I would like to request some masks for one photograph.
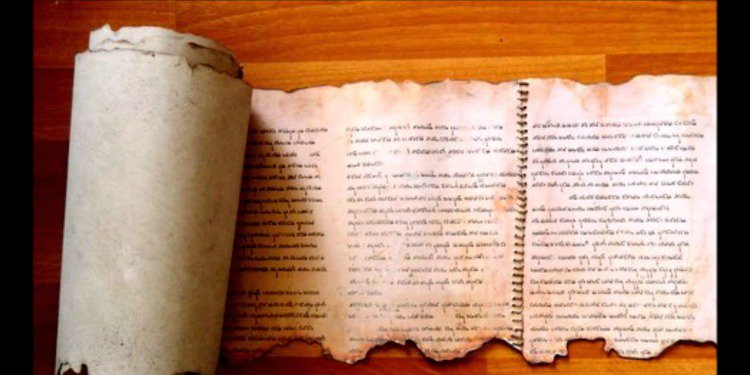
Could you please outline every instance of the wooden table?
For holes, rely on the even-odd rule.
[[[63,221],[74,54],[86,48],[89,31],[108,22],[114,28],[127,25],[158,25],[215,39],[235,52],[245,67],[246,81],[255,87],[293,89],[313,85],[387,79],[427,82],[448,78],[499,81],[533,77],[563,77],[585,82],[624,82],[636,75],[673,73],[711,75],[716,73],[716,4],[712,2],[459,2],[377,2],[335,3],[162,1],[158,2],[39,2],[34,3],[34,364],[36,373],[53,374]],[[708,344],[679,343],[654,360],[630,360],[602,352],[603,341],[580,341],[569,344],[570,355],[550,365],[530,366],[506,344],[498,341],[487,344],[464,359],[440,363],[424,359],[413,344],[405,347],[391,344],[373,350],[365,361],[353,366],[322,357],[318,346],[295,343],[239,368],[222,365],[221,374],[250,373],[449,373],[614,372],[674,374],[716,372],[716,346]]]

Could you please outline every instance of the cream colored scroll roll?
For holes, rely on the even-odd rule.
[[[154,27],[123,28],[114,32],[107,26],[91,33],[89,50],[76,56],[70,142],[57,349],[57,372],[87,368],[90,374],[138,374],[213,373],[217,363],[250,109],[251,89],[241,79],[241,69],[230,51],[207,39]]]

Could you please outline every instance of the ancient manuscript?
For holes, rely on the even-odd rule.
[[[155,29],[105,30],[77,60],[72,129],[58,351],[59,369],[87,367],[95,373],[213,373],[219,351],[232,362],[249,360],[296,339],[319,343],[333,358],[352,363],[365,357],[369,349],[385,343],[413,341],[427,357],[442,360],[459,358],[494,337],[509,342],[530,362],[549,362],[566,353],[569,340],[604,338],[608,349],[626,357],[650,358],[678,340],[716,341],[716,77],[640,76],[623,85],[585,85],[562,79],[524,79],[511,82],[449,81],[427,84],[385,81],[309,88],[288,92],[247,88],[232,54],[209,40]]]

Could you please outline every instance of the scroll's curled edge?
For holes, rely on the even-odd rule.
[[[114,32],[107,26],[92,33],[89,50],[76,56],[64,236],[56,369],[60,374],[70,369],[77,371],[85,364],[90,374],[134,374],[213,373],[217,363],[247,129],[250,113],[251,88],[240,80],[241,70],[231,53],[211,40],[154,27],[124,28]]]

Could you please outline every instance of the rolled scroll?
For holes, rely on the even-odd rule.
[[[251,89],[241,79],[241,68],[230,52],[211,40],[154,27],[123,28],[115,33],[107,26],[90,34],[89,50],[76,56],[63,250],[57,354],[57,372],[80,371],[85,364],[90,374],[138,374],[213,373],[217,363],[250,109]]]

